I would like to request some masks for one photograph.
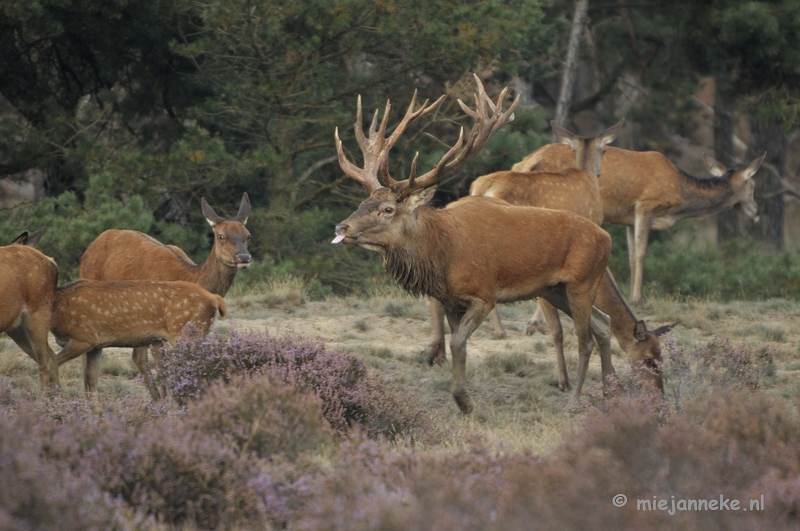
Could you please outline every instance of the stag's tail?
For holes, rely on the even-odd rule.
[[[223,297],[218,295],[217,296],[217,304],[218,310],[220,317],[225,317],[227,313],[227,306],[225,301]]]

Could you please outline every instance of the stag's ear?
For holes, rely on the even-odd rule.
[[[29,235],[27,239],[26,245],[30,247],[36,247],[40,241],[41,238],[45,230],[45,227],[41,227]]]
[[[215,227],[218,224],[224,221],[224,219],[217,215],[213,209],[208,204],[204,198],[201,198],[202,211],[207,221],[211,227]]]
[[[643,320],[639,320],[636,324],[634,330],[634,338],[637,342],[641,342],[647,340],[647,328],[645,323]]]
[[[29,232],[25,231],[14,239],[11,243],[12,244],[26,245],[28,240],[28,233]]]
[[[708,171],[713,175],[717,177],[721,177],[727,173],[727,168],[719,162],[712,157],[704,153],[703,156],[704,163]]]
[[[422,205],[426,204],[432,200],[438,186],[429,186],[431,187],[424,188],[414,192],[406,199],[407,205],[413,210]]]
[[[581,138],[554,121],[551,121],[551,126],[556,139],[560,143],[570,145],[573,149],[578,150]]]
[[[245,225],[246,225],[249,216],[250,210],[250,204],[248,194],[245,192],[243,195],[237,215],[233,220],[238,221]]]

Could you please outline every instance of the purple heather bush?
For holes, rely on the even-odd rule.
[[[321,401],[323,416],[334,430],[342,434],[354,426],[370,437],[383,437],[391,439],[420,439],[431,442],[439,436],[426,413],[411,394],[404,389],[391,389],[379,375],[371,373],[360,357],[351,353],[327,350],[323,343],[293,335],[273,336],[266,332],[245,332],[234,329],[227,335],[212,334],[204,338],[192,333],[178,341],[174,348],[165,354],[160,371],[173,397],[182,405],[202,396],[209,385],[215,382],[235,383],[239,377],[267,373],[279,381],[297,386],[300,390],[313,392]]]

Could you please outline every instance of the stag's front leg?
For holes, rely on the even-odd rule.
[[[431,365],[437,364],[442,365],[446,360],[446,355],[444,339],[444,309],[441,303],[433,297],[429,297],[430,324],[432,337],[429,351],[428,364]]]
[[[473,300],[462,313],[445,310],[451,329],[451,348],[453,383],[452,388],[452,394],[462,413],[467,414],[472,412],[474,404],[466,388],[466,343],[468,339],[484,320],[494,306],[481,300]]]

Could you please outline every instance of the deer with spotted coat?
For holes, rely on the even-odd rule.
[[[593,222],[569,212],[516,206],[499,201],[487,199],[440,210],[427,206],[441,180],[461,169],[484,145],[493,133],[510,119],[519,98],[503,113],[502,104],[508,89],[503,90],[495,104],[488,98],[479,79],[475,76],[478,92],[475,97],[476,109],[471,109],[459,100],[460,107],[475,120],[473,127],[465,142],[463,131],[455,144],[430,171],[417,177],[417,155],[412,162],[407,179],[398,181],[391,177],[388,164],[389,151],[409,125],[438,106],[444,96],[429,106],[427,101],[415,111],[416,94],[402,119],[389,137],[385,137],[390,108],[388,101],[379,127],[377,111],[366,137],[363,132],[360,97],[358,102],[355,135],[364,157],[363,167],[359,168],[347,159],[336,129],[335,136],[339,163],[345,174],[364,185],[371,194],[354,213],[336,227],[333,243],[355,244],[380,253],[386,271],[410,294],[432,296],[442,303],[452,331],[451,342],[453,384],[451,392],[462,413],[470,413],[475,406],[466,386],[466,342],[497,303],[543,297],[558,307],[571,311],[575,324],[580,361],[574,397],[578,397],[586,375],[592,345],[589,327],[594,299],[605,270],[611,246],[610,236]],[[379,170],[384,184],[377,179]]]
[[[203,198],[201,202],[202,211],[214,234],[214,241],[208,258],[201,264],[196,264],[178,247],[164,244],[141,232],[128,230],[106,230],[91,243],[81,258],[80,275],[81,279],[110,281],[125,280],[184,281],[195,283],[207,291],[224,297],[230,288],[238,271],[251,265],[251,256],[248,250],[250,234],[246,227],[250,209],[249,196],[245,192],[242,197],[237,215],[229,220],[218,215]],[[160,396],[152,382],[147,364],[147,347],[138,347],[133,350],[133,359],[154,399]],[[87,361],[87,371],[98,371],[90,364],[99,363],[99,355]],[[158,352],[153,350],[154,357],[159,356]]]

